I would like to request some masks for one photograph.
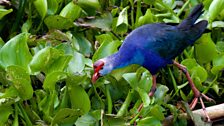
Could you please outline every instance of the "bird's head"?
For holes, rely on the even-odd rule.
[[[105,64],[106,63],[102,60],[100,60],[96,61],[93,65],[94,71],[94,73],[92,77],[92,83],[95,83],[97,79],[101,76],[102,76],[100,72],[100,70],[102,70]]]

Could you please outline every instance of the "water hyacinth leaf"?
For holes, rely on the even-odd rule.
[[[29,18],[22,26],[21,30],[23,31],[21,32],[27,32],[27,34],[32,26],[32,22]]]
[[[161,120],[161,121],[165,119],[165,117],[163,113],[164,110],[165,112],[165,109],[161,106],[159,106],[158,104],[154,106],[151,108],[150,114],[157,118],[157,119]]]
[[[204,82],[207,78],[208,75],[206,70],[201,66],[196,66],[192,68],[191,73],[191,74],[196,76],[199,77],[201,82]]]
[[[125,126],[129,125],[129,123],[128,125],[125,119],[126,118],[119,118],[112,115],[106,115],[105,117],[104,115],[103,121],[104,125],[107,126]]]
[[[34,0],[33,2],[35,7],[39,14],[42,18],[43,19],[44,19],[47,13],[48,4],[46,3],[48,3],[47,0]]]
[[[33,89],[31,84],[31,80],[29,75],[25,69],[19,66],[8,66],[6,69],[7,75],[7,79],[12,82],[14,87],[16,88],[18,92],[20,97],[24,100],[26,100],[32,98],[33,94]]]
[[[96,10],[100,9],[100,4],[98,0],[78,0],[78,2],[77,2],[79,6],[85,10],[88,14],[89,15],[94,15],[96,12]]]
[[[140,126],[144,126],[148,125],[153,126],[162,126],[162,125],[159,119],[156,118],[152,116],[148,116],[148,117],[142,119],[138,121],[137,120],[137,125]]]
[[[121,42],[120,41],[116,41],[108,42],[107,41],[103,42],[98,49],[94,54],[92,59],[94,60],[92,61],[95,61],[99,59],[103,58],[112,54],[116,52],[117,52],[117,48],[121,45]]]
[[[3,126],[7,123],[9,117],[13,112],[13,110],[11,106],[0,106],[0,114],[1,112],[0,121],[0,125]]]
[[[81,24],[81,25],[88,26],[95,28],[95,27],[98,28],[102,29],[104,31],[110,31],[111,29],[112,21],[113,19],[111,18],[113,18],[111,14],[112,13],[105,13],[103,14],[99,17],[97,17],[91,20],[88,20]]]
[[[129,6],[128,6],[124,8],[119,14],[116,25],[116,30],[117,32],[122,34],[127,32],[128,26],[128,14],[127,13]]]
[[[147,93],[145,90],[138,87],[137,86],[136,90],[141,98],[143,102],[143,106],[146,107],[150,104],[150,99],[148,95],[148,91]]]
[[[94,118],[92,114],[87,113],[87,114],[84,115],[79,118],[78,119],[75,123],[76,126],[95,126],[99,125],[98,121],[99,122],[96,118]]]
[[[70,62],[69,63],[68,70],[72,73],[77,73],[75,72],[80,73],[83,71],[83,70],[85,66],[85,58],[82,54],[78,52],[74,52],[73,55],[73,56]]]
[[[10,10],[0,8],[0,20],[6,15],[12,12],[14,10],[12,9],[8,9]]]
[[[43,49],[36,53],[33,58],[29,65],[30,65],[30,67],[32,72],[37,72],[44,71],[49,67],[50,67],[51,64],[61,56],[63,56],[63,52],[51,47],[47,47]]]
[[[194,45],[194,48],[195,46],[194,52],[196,59],[200,65],[201,64],[202,64],[210,62],[217,54],[216,47],[214,43],[211,38],[211,34],[209,33],[205,33],[207,34],[203,34],[201,38],[198,40],[197,41]]]
[[[48,6],[47,13],[49,15],[53,15],[57,12],[58,8],[58,1],[56,0],[47,0],[47,8]]]
[[[23,67],[27,72],[28,70],[28,65],[32,58],[32,56],[29,51],[29,49],[27,45],[27,41],[29,34],[27,33],[22,33],[18,35],[9,40],[0,50],[0,66],[4,68],[11,65],[17,65]]]
[[[56,114],[53,119],[52,124],[51,122],[51,126],[53,126],[57,124],[58,125],[64,125],[68,124],[66,125],[71,125],[75,123],[75,122],[81,114],[79,111],[80,110],[76,110],[68,108],[62,108],[64,109],[60,109]]]
[[[5,43],[2,39],[0,36],[0,51],[1,49]]]
[[[155,16],[152,14],[150,9],[147,9],[147,10],[144,16],[141,16],[138,20],[138,26],[140,26],[146,24],[153,23],[155,19]]]
[[[77,51],[81,52],[84,56],[90,56],[93,52],[92,46],[90,42],[90,41],[87,40],[84,36],[79,34],[75,34],[74,37],[74,41],[78,43],[79,45],[79,50]]]
[[[219,53],[224,53],[224,41],[218,41],[216,44],[217,51],[221,52]]]
[[[136,76],[136,73],[125,73],[125,75],[124,73],[122,77],[130,84],[130,86],[134,89],[136,89],[138,86],[138,80]]]
[[[89,97],[85,90],[82,87],[74,85],[75,84],[70,83],[68,87],[69,97],[70,95],[71,104],[73,109],[79,109],[82,115],[88,112],[89,112],[91,106]]]
[[[210,5],[208,12],[209,21],[212,22],[219,14],[224,8],[224,1],[222,0],[213,0],[211,4]]]
[[[219,73],[220,71],[224,69],[224,55],[219,54],[216,58],[215,57],[212,62],[213,64],[213,68],[212,66],[211,72],[215,75]]]
[[[63,72],[58,72],[60,71],[56,72],[53,72],[49,74],[48,73],[45,79],[43,84],[43,88],[46,90],[52,91],[55,90],[55,86],[56,82],[63,80],[67,78],[67,74]]]
[[[52,15],[47,17],[46,17],[44,21],[44,22],[47,26],[49,30],[52,29],[56,29],[60,30],[67,29],[71,28],[75,26],[72,21],[72,20],[69,19],[61,16],[59,15]]]
[[[165,99],[164,98],[169,89],[167,86],[163,85],[161,85],[157,84],[157,88],[155,94],[154,95],[156,99],[155,98],[155,102],[158,102],[156,103],[160,102],[164,102]]]
[[[67,18],[71,19],[73,21],[78,18],[79,18],[79,17],[81,13],[82,9],[72,1],[66,5],[62,10],[59,15],[64,17]]]
[[[180,63],[185,66],[186,66],[188,70],[190,70],[194,67],[198,65],[195,59],[192,59],[188,58],[190,59],[185,59]]]
[[[68,64],[72,58],[72,55],[64,55],[62,56],[61,56],[56,59],[55,60],[50,66],[46,68],[45,73],[50,73],[56,71],[64,71],[65,68],[67,68]]]

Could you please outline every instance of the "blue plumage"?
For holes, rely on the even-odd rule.
[[[196,7],[188,17],[180,24],[176,26],[173,26],[161,23],[151,24],[144,25],[136,29],[129,34],[124,41],[118,52],[110,56],[103,59],[105,63],[103,69],[99,71],[102,76],[109,73],[113,70],[119,68],[132,64],[138,64],[148,69],[152,74],[156,74],[158,71],[160,69],[167,65],[172,63],[172,59],[181,53],[187,46],[192,45],[194,41],[195,41],[201,36],[207,25],[207,21],[203,20],[196,24],[194,24],[198,17],[201,15],[203,7],[201,4]]]
[[[162,23],[149,24],[141,26],[130,33],[126,38],[123,43],[118,52],[112,55],[99,60],[94,63],[94,73],[92,79],[93,84],[101,76],[103,76],[109,73],[115,69],[124,67],[132,64],[136,64],[140,65],[144,67],[150,71],[152,75],[152,81],[153,83],[150,91],[148,95],[152,97],[156,89],[156,74],[160,69],[164,67],[168,64],[173,64],[177,66],[181,70],[184,72],[194,93],[194,99],[190,105],[190,108],[193,109],[197,103],[198,99],[200,99],[201,104],[206,117],[210,122],[210,119],[205,109],[204,104],[202,100],[202,97],[209,101],[213,101],[212,99],[201,93],[198,90],[195,86],[185,66],[182,65],[173,60],[176,56],[180,54],[186,47],[193,44],[203,33],[207,26],[207,21],[203,20],[197,23],[195,23],[199,16],[203,13],[202,8],[203,10],[203,5],[199,3],[193,10],[190,15],[177,26],[173,26]],[[140,111],[143,105],[140,105],[138,111]]]

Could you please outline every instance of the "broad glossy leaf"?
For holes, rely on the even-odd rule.
[[[49,73],[57,71],[64,71],[65,68],[67,68],[69,63],[73,57],[71,56],[73,55],[66,55],[58,57],[58,59],[57,59],[48,67],[47,68],[45,71],[47,73]]]
[[[212,22],[219,14],[224,8],[224,1],[222,0],[213,0],[210,6],[208,11],[209,21]]]
[[[83,70],[85,66],[85,58],[81,53],[75,52],[74,51],[73,56],[70,62],[69,63],[68,70],[72,73],[77,73],[75,72],[80,73],[83,71]]]
[[[152,14],[150,9],[147,9],[147,10],[144,16],[141,16],[138,21],[138,26],[140,26],[146,24],[153,23],[155,20],[155,16]]]
[[[167,86],[163,85],[161,85],[157,84],[157,88],[155,94],[154,93],[155,99],[155,100],[157,103],[162,102],[166,101],[165,100],[164,97],[165,99],[165,96],[169,89]]]
[[[43,49],[36,53],[33,58],[29,65],[30,65],[31,71],[34,72],[44,71],[48,69],[46,68],[49,68],[52,64],[53,63],[61,56],[63,56],[63,52],[51,47],[47,47]]]
[[[201,38],[194,44],[195,50],[194,48],[194,52],[196,59],[199,63],[200,64],[207,63],[211,61],[217,54],[216,47],[214,43],[211,38],[211,34],[209,33],[205,33],[207,34],[203,34]]]
[[[98,120],[91,115],[91,114],[88,113],[84,115],[79,118],[78,119],[75,123],[76,126],[94,126],[99,125]]]
[[[22,26],[21,30],[23,31],[21,32],[27,32],[28,33],[32,25],[32,20],[28,19]]]
[[[199,77],[201,82],[204,82],[207,78],[208,74],[207,76],[207,72],[203,67],[199,66],[196,66],[191,69],[191,74],[193,74],[198,77]]]
[[[165,109],[161,106],[160,106],[157,104],[151,108],[150,114],[154,116],[152,117],[155,117],[161,121],[165,119],[165,117],[163,111],[165,111]]]
[[[0,20],[6,15],[12,12],[14,10],[12,9],[8,9],[10,10],[0,8]]]
[[[27,33],[21,33],[8,41],[0,50],[0,66],[4,68],[11,65],[17,65],[23,67],[27,72],[28,70],[28,65],[32,58],[32,56],[29,51],[29,49],[27,45],[27,41],[29,34]]]
[[[217,73],[218,75],[218,72],[222,70],[224,67],[224,55],[219,54],[216,58],[214,58],[212,62],[213,64],[213,68],[212,66],[211,72],[216,75]]]
[[[53,16],[49,16],[45,18],[44,23],[47,25],[48,29],[57,29],[61,30],[64,29],[68,29],[74,27],[74,25],[72,21],[72,20],[69,19],[58,15],[51,15]]]
[[[96,17],[96,18],[91,20],[87,20],[87,21],[81,24],[81,25],[88,26],[95,28],[95,27],[98,28],[102,29],[104,31],[110,31],[111,29],[112,21],[113,19],[111,18],[113,18],[111,14],[112,13],[106,13],[102,14],[100,17]]]
[[[25,100],[30,99],[33,95],[33,89],[31,84],[31,80],[29,75],[25,69],[19,66],[8,66],[6,69],[7,75],[7,79],[12,82],[13,86],[17,89],[18,92],[20,97]]]
[[[83,35],[79,34],[75,34],[74,37],[74,41],[76,41],[79,45],[79,50],[77,50],[85,56],[90,56],[93,52],[92,46],[90,42],[90,41],[87,40]]]
[[[47,0],[47,6],[48,10],[47,8],[47,14],[50,15],[54,15],[57,11],[59,6],[58,5],[58,1],[56,0]]]
[[[66,73],[62,72],[51,72],[49,75],[48,73],[44,81],[43,88],[46,90],[52,91],[55,90],[55,86],[56,82],[66,79],[67,77]]]
[[[57,124],[60,125],[71,125],[75,123],[75,122],[81,114],[79,111],[80,110],[76,110],[68,108],[65,108],[61,109],[57,112],[52,121],[51,126],[53,126]]]
[[[33,2],[35,7],[39,14],[42,18],[42,21],[44,19],[46,14],[47,14],[47,9],[48,7],[47,0],[34,0]]]
[[[82,9],[72,1],[66,5],[62,10],[60,13],[60,16],[64,16],[63,17],[71,19],[73,21],[78,18],[79,18],[79,17],[81,13]]]
[[[129,6],[126,7],[120,12],[117,20],[116,29],[117,32],[122,34],[127,32],[128,26],[128,14],[127,13]]]
[[[88,14],[89,15],[94,15],[96,12],[96,10],[100,9],[100,4],[98,0],[78,0],[78,2],[77,2],[79,6],[83,8]]]
[[[125,73],[127,74],[123,74],[123,78],[128,82],[133,89],[136,89],[138,86],[138,80],[136,76],[136,73]]]
[[[0,36],[0,51],[1,49],[5,43],[2,39]]]
[[[104,118],[103,122],[105,126],[125,126],[130,125],[126,122],[125,118],[119,118],[115,116],[111,115],[108,115],[104,116],[103,120]]]
[[[190,70],[194,67],[198,65],[195,59],[185,59],[180,63],[185,66],[186,66],[188,70]]]
[[[99,59],[103,58],[112,54],[116,52],[117,52],[117,48],[121,45],[121,42],[119,41],[114,41],[110,42],[106,41],[104,42],[103,42],[96,52],[94,54],[92,59],[94,60],[92,61],[97,61]]]
[[[13,113],[13,110],[11,106],[0,106],[0,114],[1,112],[0,121],[0,125],[2,126],[6,125],[6,123],[9,119],[8,120],[9,116]]]
[[[75,85],[71,83],[70,83],[68,87],[68,91],[70,96],[71,104],[73,109],[79,109],[82,114],[84,114],[88,112],[89,112],[91,106],[90,104],[90,100],[88,95],[82,87]]]
[[[137,125],[140,126],[162,126],[161,122],[159,122],[161,121],[156,118],[152,116],[150,116],[145,118],[144,118],[138,121],[137,120]]]
[[[219,52],[224,53],[224,41],[220,41],[216,43],[216,47]]]

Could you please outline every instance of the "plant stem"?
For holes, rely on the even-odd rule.
[[[109,89],[109,85],[108,84],[104,86],[106,86],[106,94],[108,105],[108,114],[112,114],[112,102],[110,93]]]
[[[19,107],[17,108],[20,109],[21,113],[22,112],[24,120],[25,120],[27,126],[32,126],[32,123],[29,118],[27,114],[23,108],[21,104],[22,103],[14,104]]]
[[[124,115],[130,104],[132,100],[134,92],[133,88],[132,90],[130,90],[123,104],[117,114],[118,117],[120,117]]]
[[[178,89],[176,81],[170,68],[168,68],[170,76],[171,76],[172,82],[176,93],[178,90]]]
[[[188,4],[189,4],[190,0],[187,0],[187,1],[182,7],[179,11],[177,15],[179,17]]]

